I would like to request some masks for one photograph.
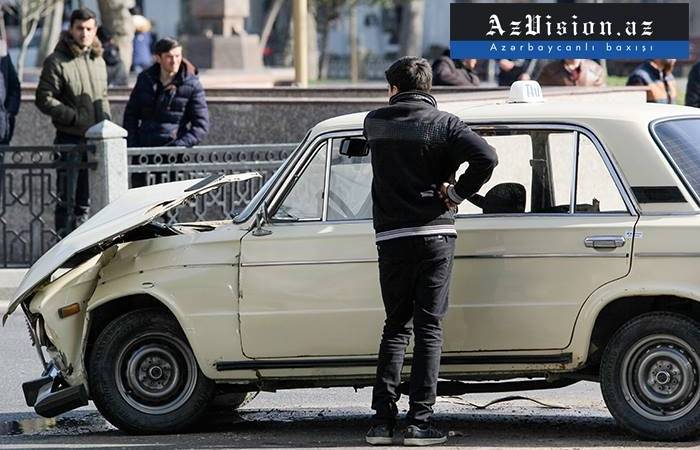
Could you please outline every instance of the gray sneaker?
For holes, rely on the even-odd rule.
[[[373,425],[370,429],[366,435],[366,442],[372,445],[391,445],[394,434],[394,428],[387,425]]]
[[[404,433],[404,445],[409,446],[424,446],[441,444],[447,441],[447,435],[437,429],[430,426],[420,427],[416,425],[409,425]]]

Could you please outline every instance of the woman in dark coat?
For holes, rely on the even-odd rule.
[[[197,75],[197,69],[190,63],[182,58],[181,47],[177,41],[171,38],[163,38],[155,46],[157,63],[140,73],[125,109],[123,126],[128,132],[127,142],[129,147],[181,146],[190,147],[197,145],[206,137],[209,129],[209,117],[204,90]]]

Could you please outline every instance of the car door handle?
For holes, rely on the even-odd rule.
[[[586,247],[591,248],[599,249],[610,248],[616,248],[621,247],[625,245],[626,240],[624,236],[590,236],[585,238],[584,243]]]

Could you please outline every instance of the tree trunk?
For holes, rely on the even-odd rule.
[[[38,20],[29,20],[21,17],[20,22],[20,28],[22,31],[22,42],[18,59],[18,77],[21,83],[23,79],[24,70],[26,55],[28,47],[36,31],[38,23]]]
[[[284,0],[275,0],[267,14],[265,20],[262,30],[261,34],[260,43],[260,47],[262,53],[267,46],[275,21],[283,4]]]
[[[400,32],[399,36],[400,44],[400,56],[422,56],[423,50],[423,22],[424,2],[421,0],[411,0],[403,3],[400,21]]]
[[[100,12],[102,24],[112,31],[114,35],[113,41],[119,49],[120,56],[127,70],[131,67],[133,50],[134,26],[132,18],[128,8],[129,0],[98,0],[98,4]]]
[[[64,6],[64,0],[57,0],[48,13],[44,18],[43,31],[40,44],[37,55],[36,64],[37,66],[41,66],[44,60],[53,50],[58,42],[62,26],[62,22]]]
[[[319,76],[319,67],[318,62],[319,58],[318,37],[317,27],[315,15],[312,11],[313,6],[311,4],[307,16],[307,47],[308,69],[308,80],[318,80]]]
[[[328,79],[328,71],[330,60],[330,55],[328,49],[329,44],[330,40],[330,32],[331,22],[324,16],[322,25],[319,54],[319,62],[318,66],[319,76],[320,79]]]
[[[359,79],[359,58],[357,44],[357,21],[355,5],[351,5],[350,8],[349,32],[350,46],[350,77],[352,83],[357,83]]]

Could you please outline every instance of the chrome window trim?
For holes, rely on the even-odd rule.
[[[582,125],[567,123],[546,122],[540,123],[514,122],[477,122],[468,122],[468,124],[473,130],[486,129],[502,129],[506,130],[511,129],[545,129],[556,130],[577,131],[588,138],[595,146],[618,190],[627,208],[628,215],[634,216],[638,215],[640,210],[635,198],[631,194],[631,190],[629,185],[623,176],[618,164],[611,153],[605,148],[596,135],[590,130]],[[611,213],[593,213],[596,215],[608,215]],[[466,216],[458,215],[459,219]],[[526,213],[533,216],[538,214]]]
[[[272,212],[277,210],[279,203],[284,199],[289,184],[293,182],[294,176],[299,170],[303,171],[303,167],[300,169],[312,156],[308,155],[315,152],[309,148],[316,148],[321,141],[329,141],[334,138],[339,137],[349,137],[362,135],[362,130],[354,129],[348,129],[346,130],[339,130],[322,133],[315,137],[300,153],[299,159],[290,165],[286,173],[282,174],[278,183],[279,187],[272,194],[267,197],[271,199],[267,204],[267,213],[268,217],[272,217]],[[327,194],[324,199],[324,206],[327,201]],[[280,222],[275,222],[276,226]]]
[[[322,216],[321,221],[325,222],[327,218],[327,214],[330,194],[329,196],[330,162],[331,162],[332,146],[334,141],[333,137],[326,140],[327,144],[326,159],[325,165],[324,176],[323,199],[322,212]]]
[[[577,183],[578,170],[580,143],[580,132],[576,131],[575,130],[574,135],[575,142],[574,140],[573,159],[573,176],[571,185],[570,200],[570,207],[569,214],[576,214],[575,208],[577,199],[577,189],[578,181]]]
[[[273,224],[282,223],[288,223],[285,221],[276,221],[273,216],[286,198],[291,192],[294,186],[303,174],[324,144],[328,148],[330,139],[320,140],[316,140],[308,147],[313,149],[308,151],[306,156],[295,166],[302,173],[295,182],[293,175],[286,180],[285,186],[276,192],[276,197],[280,198],[274,208],[268,206],[268,216]],[[323,222],[323,204],[322,206],[321,217],[307,218],[299,218],[297,222]],[[324,205],[326,199],[325,188],[327,177],[328,152],[327,150],[324,171]],[[295,171],[291,173],[299,173]]]
[[[658,148],[660,148],[666,160],[670,165],[677,177],[680,179],[686,190],[691,196],[695,203],[695,206],[700,206],[700,194],[693,189],[690,183],[673,159],[656,132],[656,126],[662,123],[666,122],[688,120],[700,120],[700,116],[683,115],[681,116],[675,116],[656,119],[650,122],[648,127],[651,135]]]
[[[629,185],[622,175],[618,165],[613,156],[608,152],[594,133],[581,125],[566,123],[537,123],[515,122],[491,122],[471,122],[467,124],[475,131],[482,129],[545,129],[571,131],[580,133],[576,143],[577,148],[581,135],[586,136],[595,146],[618,190],[627,208],[627,213],[618,212],[604,213],[585,213],[581,212],[572,214],[550,213],[526,213],[485,215],[481,214],[456,214],[455,219],[474,218],[505,217],[557,217],[574,215],[597,216],[609,217],[614,216],[635,216],[639,214],[640,208],[631,192]],[[290,164],[285,173],[281,174],[277,188],[273,187],[268,195],[267,210],[268,217],[272,216],[271,212],[276,210],[281,199],[298,168],[309,158],[309,148],[313,148],[322,141],[342,137],[355,137],[364,135],[362,129],[353,129],[337,130],[319,134],[300,151],[296,161]],[[373,219],[365,219],[349,221],[327,221],[322,217],[322,221],[330,223],[371,222]],[[328,194],[324,197],[324,211],[327,211]],[[327,162],[327,171],[329,176],[330,167]],[[576,171],[579,164],[575,164]],[[279,225],[280,221],[274,224]]]

